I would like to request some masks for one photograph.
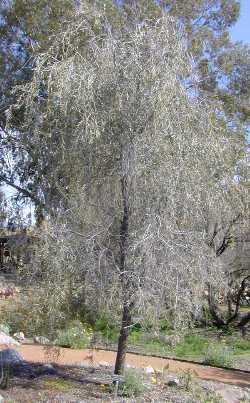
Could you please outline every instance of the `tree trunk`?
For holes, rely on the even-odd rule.
[[[241,329],[242,329],[247,325],[250,320],[250,312],[249,312],[243,316],[237,326],[238,327]]]
[[[229,318],[233,315],[234,309],[233,311],[232,301],[232,297],[230,291],[227,296],[227,302],[228,314],[228,318]]]
[[[226,320],[223,316],[219,311],[217,306],[214,302],[212,287],[210,286],[208,299],[209,307],[209,311],[212,317],[214,325],[219,328],[233,324],[233,322],[237,320],[239,315],[240,303],[241,299],[246,287],[247,282],[250,278],[250,275],[247,275],[242,281],[240,286],[238,290],[234,310],[232,307],[232,301],[230,292],[227,297],[228,301],[228,317]],[[242,318],[240,322],[236,326],[240,328],[245,326],[245,325],[250,319],[250,313]]]
[[[131,306],[124,304],[123,311],[122,322],[119,339],[118,345],[118,349],[116,358],[115,369],[115,374],[121,374],[124,372],[125,360],[127,350],[128,338],[129,334],[130,326],[132,322],[131,317]]]
[[[209,311],[212,318],[213,323],[216,327],[220,328],[226,324],[226,322],[221,314],[219,313],[217,305],[215,304],[212,286],[210,284],[209,286],[208,303],[209,307]]]
[[[122,201],[123,205],[123,214],[120,229],[120,264],[119,266],[121,277],[123,296],[123,309],[122,322],[120,332],[115,368],[115,373],[120,374],[124,372],[125,359],[127,348],[127,343],[129,332],[129,327],[131,324],[131,310],[132,306],[130,301],[131,291],[130,277],[126,265],[128,250],[129,221],[129,212],[128,189],[128,179],[127,175],[124,175],[121,180]]]

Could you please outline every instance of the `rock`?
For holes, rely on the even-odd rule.
[[[0,367],[7,368],[11,368],[11,373],[16,376],[23,377],[33,378],[35,375],[33,370],[29,363],[25,362],[23,358],[20,353],[13,349],[7,349],[0,351]]]
[[[20,353],[17,351],[13,349],[5,349],[1,351],[0,352],[0,366],[5,364],[20,363],[24,362],[24,360]]]
[[[51,364],[44,364],[42,367],[42,371],[45,376],[45,374],[48,375],[53,375],[57,373],[57,372],[53,365]]]
[[[202,387],[203,390],[207,392],[214,392],[214,390],[213,386],[212,386],[209,384],[203,384]]]
[[[112,382],[115,386],[115,384],[120,385],[121,385],[125,384],[125,380],[124,376],[115,374],[112,377]]]
[[[166,380],[166,383],[167,385],[172,387],[174,386],[176,387],[180,385],[180,382],[178,378],[171,376],[170,378],[169,376]]]
[[[246,402],[250,402],[250,392],[247,390],[245,390],[243,396],[242,395],[241,400]]]
[[[37,376],[46,375],[56,375],[57,373],[57,371],[52,364],[41,364],[35,368],[35,372]]]
[[[99,366],[102,367],[108,368],[113,366],[112,365],[112,364],[109,363],[104,361],[100,361],[102,362],[99,362]]]
[[[125,368],[128,369],[135,369],[136,367],[129,364],[125,364]]]
[[[50,345],[51,343],[49,339],[43,336],[35,336],[33,340],[35,342],[33,343],[45,345]]]
[[[25,336],[23,332],[18,332],[16,333],[12,336],[20,342],[23,342],[25,340]]]
[[[80,362],[74,365],[80,368],[86,369],[93,368],[93,365],[90,363],[86,361],[82,361],[84,362]]]
[[[15,345],[17,346],[21,344],[13,338],[2,331],[0,331],[0,345]]]
[[[142,370],[145,372],[145,373],[149,375],[155,373],[154,369],[150,366],[146,367]]]

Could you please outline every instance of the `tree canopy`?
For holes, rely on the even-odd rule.
[[[176,313],[175,324],[190,316],[195,298],[201,296],[206,283],[214,283],[215,257],[209,245],[209,226],[212,218],[220,218],[223,210],[225,220],[236,209],[244,209],[242,186],[235,181],[235,162],[242,148],[236,148],[222,106],[218,103],[213,104],[199,90],[199,76],[190,56],[185,38],[178,37],[178,23],[168,15],[139,24],[121,24],[115,29],[104,14],[91,9],[77,11],[70,22],[62,27],[47,50],[37,57],[32,80],[16,90],[17,102],[11,111],[9,122],[22,111],[23,121],[19,127],[18,138],[35,152],[42,169],[39,183],[45,205],[50,206],[55,246],[59,242],[60,255],[53,254],[56,264],[48,263],[48,279],[56,290],[55,280],[65,279],[63,274],[64,262],[70,267],[74,278],[83,278],[85,299],[100,298],[112,294],[122,315],[122,321],[115,372],[123,371],[129,329],[133,324],[132,318],[133,312],[152,310],[160,312],[165,309]],[[192,293],[195,285],[196,297]],[[66,278],[71,274],[66,270]]]
[[[194,63],[199,72],[199,83],[196,88],[212,103],[222,103],[228,127],[232,130],[232,135],[243,155],[245,146],[247,125],[249,117],[249,49],[247,45],[230,43],[229,29],[238,20],[240,8],[239,2],[235,0],[190,0],[184,3],[178,0],[154,2],[142,0],[138,1],[126,0],[118,2],[110,0],[96,1],[94,14],[88,13],[94,3],[87,0],[77,2],[70,0],[49,2],[45,0],[33,1],[15,0],[11,2],[6,1],[1,7],[1,16],[0,33],[1,37],[0,96],[0,114],[1,128],[5,128],[7,111],[16,101],[17,87],[31,81],[38,56],[48,50],[56,35],[66,28],[76,9],[88,15],[93,28],[97,33],[102,23],[101,15],[105,15],[113,31],[143,23],[148,20],[156,20],[166,13],[176,19],[178,27],[178,35],[183,36]],[[50,210],[58,192],[55,185],[45,186],[44,178],[53,168],[46,159],[46,152],[36,155],[31,135],[19,138],[18,131],[23,121],[23,113],[20,108],[13,118],[12,125],[14,129],[1,136],[2,148],[6,153],[13,155],[11,167],[8,160],[2,156],[2,170],[1,179],[16,189],[20,198],[31,199],[37,207],[38,211]],[[186,84],[190,85],[187,77]]]

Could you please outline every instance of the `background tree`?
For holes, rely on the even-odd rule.
[[[13,123],[15,131],[5,131],[7,109],[16,102],[16,95],[12,89],[31,80],[37,56],[48,48],[51,36],[56,33],[59,28],[75,8],[75,2],[70,0],[49,2],[45,0],[31,1],[15,0],[3,2],[0,6],[0,16],[1,20],[0,31],[0,112],[1,164],[1,171],[0,180],[16,190],[20,199],[32,201],[35,205],[38,217],[43,213],[45,206],[44,194],[40,183],[46,174],[46,162],[39,159],[31,140],[32,134],[25,138],[19,136],[18,129],[23,120],[23,114],[21,110],[15,116]]]
[[[7,218],[6,209],[6,202],[4,194],[1,190],[0,193],[0,229],[1,231],[5,228],[6,224],[6,216]]]

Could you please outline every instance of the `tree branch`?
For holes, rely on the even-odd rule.
[[[35,204],[40,206],[44,208],[45,208],[44,202],[43,204],[36,196],[35,197],[32,193],[16,184],[12,181],[6,178],[5,176],[1,175],[0,176],[0,181],[2,181],[24,195],[26,197],[30,198]]]
[[[238,291],[236,299],[235,308],[234,314],[228,318],[227,323],[228,324],[232,322],[237,317],[239,310],[241,297],[245,290],[247,280],[250,278],[250,275],[248,275],[242,280],[241,285]]]

